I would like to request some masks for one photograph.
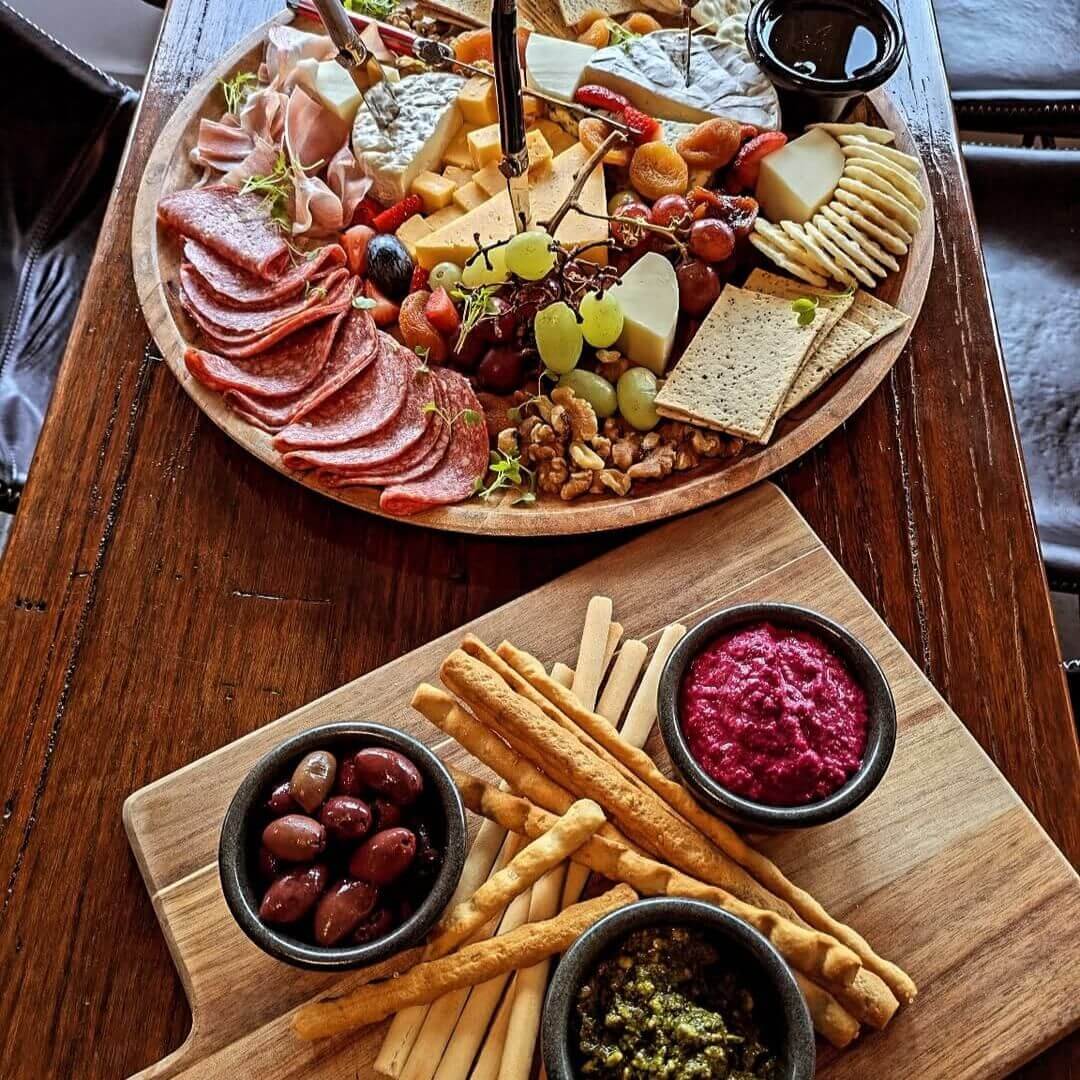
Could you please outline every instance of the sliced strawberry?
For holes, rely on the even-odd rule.
[[[345,231],[342,236],[341,241],[346,254],[348,267],[351,273],[362,276],[366,270],[366,254],[368,242],[375,234],[374,230],[366,225],[356,225]]]
[[[659,121],[629,104],[623,111],[620,118],[631,130],[631,136],[634,142],[639,145],[657,140],[660,136],[661,132]]]
[[[354,211],[352,220],[354,224],[362,224],[370,227],[375,218],[382,212],[382,207],[372,197],[368,196],[361,200]]]
[[[726,187],[729,192],[739,193],[753,189],[757,182],[761,161],[767,156],[784,146],[788,137],[781,132],[769,131],[756,136],[744,144],[737,153],[727,177]]]
[[[411,194],[377,215],[372,222],[372,227],[379,233],[393,233],[408,219],[422,210],[423,204],[419,195]]]
[[[429,270],[417,264],[413,271],[409,291],[413,292],[424,289],[428,286]]]
[[[397,322],[400,307],[384,295],[369,280],[364,282],[364,293],[367,298],[375,302],[375,307],[368,309],[377,327],[384,327],[392,325]]]
[[[441,334],[449,336],[457,334],[460,327],[460,318],[456,308],[446,288],[440,287],[432,293],[425,306],[424,313],[428,320]]]
[[[579,104],[617,114],[621,114],[630,104],[629,100],[624,96],[606,87],[594,84],[587,84],[578,88],[574,93],[574,100]]]

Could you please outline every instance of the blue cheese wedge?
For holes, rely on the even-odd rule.
[[[379,128],[366,106],[361,105],[357,112],[352,135],[353,152],[363,171],[373,179],[372,195],[387,206],[397,202],[407,195],[414,179],[422,172],[439,170],[445,150],[462,125],[462,117],[455,99],[466,81],[463,77],[449,73],[430,72],[404,78],[393,89],[401,111],[385,130]]]
[[[698,34],[692,38],[690,84],[684,78],[685,34],[682,30],[663,30],[595,52],[582,73],[581,84],[598,83],[626,96],[634,105],[658,119],[698,123],[719,116],[753,124],[764,129],[779,128],[780,112],[776,89],[744,51],[710,35]]]

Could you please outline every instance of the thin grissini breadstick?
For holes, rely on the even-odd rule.
[[[657,718],[657,700],[659,681],[664,666],[675,646],[687,632],[686,627],[678,623],[667,625],[662,632],[633,700],[630,704],[622,731],[623,737],[635,745],[644,746]]]
[[[574,675],[574,670],[562,662],[557,662],[552,665],[551,673],[551,677],[557,682],[568,689],[572,686]]]
[[[606,671],[622,637],[623,629],[622,625],[617,622],[612,622],[609,628],[607,645],[605,651],[604,669]],[[561,662],[557,662],[552,665],[551,677],[568,689],[572,687],[575,673],[573,668]]]
[[[910,1002],[918,992],[915,983],[901,968],[879,956],[855,930],[831,916],[817,900],[790,881],[772,861],[751,847],[729,826],[703,809],[683,786],[664,775],[650,756],[616,732],[598,715],[582,708],[580,703],[547,678],[536,659],[504,642],[497,652],[507,663],[583,731],[623,764],[674,810],[773,893],[788,904],[799,917],[842,942],[858,955],[867,970],[877,975],[902,1001]]]
[[[544,958],[563,951],[602,917],[636,900],[638,895],[628,885],[620,884],[595,899],[580,903],[543,922],[526,924],[507,934],[466,946],[451,956],[419,964],[397,979],[362,987],[342,997],[318,1000],[299,1008],[292,1019],[293,1030],[303,1039],[314,1040],[377,1023],[405,1006],[432,1000],[455,989],[477,985],[502,973],[531,966]]]
[[[607,642],[605,646],[603,666],[603,672],[607,673],[623,635],[624,629],[621,623],[613,620],[609,625]]]
[[[645,661],[648,649],[644,642],[631,639],[623,643],[600,697],[596,712],[614,726],[618,725]]]
[[[467,1080],[497,1080],[499,1070],[506,1040],[516,983],[516,976],[515,982],[509,986],[500,1004],[479,1056]]]
[[[845,1009],[840,1005],[834,997],[796,969],[793,973],[807,1003],[815,1030],[828,1040],[836,1049],[843,1049],[857,1038],[860,1030],[858,1021]]]
[[[577,801],[556,821],[551,830],[522,848],[503,868],[493,875],[471,896],[452,909],[437,926],[427,948],[426,959],[433,959],[447,954],[509,903],[516,896],[524,892],[551,870],[562,863],[596,831],[606,818],[602,810],[594,801],[585,799]]]
[[[605,655],[612,618],[612,600],[603,596],[593,596],[587,607],[585,621],[576,663],[571,691],[580,702],[590,709],[594,707],[606,666]]]

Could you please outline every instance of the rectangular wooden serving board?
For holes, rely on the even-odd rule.
[[[819,1077],[989,1079],[1004,1075],[1077,1026],[1079,1020],[1080,880],[981,749],[786,498],[767,483],[721,505],[672,522],[470,623],[134,793],[124,805],[124,824],[190,1002],[194,1024],[179,1050],[141,1073],[140,1077],[368,1078],[385,1027],[305,1045],[288,1028],[292,1009],[345,977],[303,972],[274,961],[249,942],[232,920],[222,897],[216,866],[218,833],[225,809],[244,775],[259,757],[283,739],[311,726],[350,719],[383,721],[418,735],[452,761],[468,757],[407,706],[411,691],[420,680],[435,681],[439,663],[469,629],[492,645],[507,637],[545,661],[574,662],[587,602],[594,593],[609,595],[627,636],[654,643],[664,625],[677,620],[691,625],[719,608],[751,600],[787,601],[813,607],[851,629],[874,653],[892,684],[901,732],[892,766],[878,790],[857,811],[830,826],[768,838],[762,845],[789,875],[911,973],[921,989],[914,1004],[902,1010],[884,1032],[868,1034],[843,1054],[819,1046]],[[662,759],[664,751],[655,732],[649,747]]]

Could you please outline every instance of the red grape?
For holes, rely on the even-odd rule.
[[[683,196],[675,194],[669,194],[660,197],[653,205],[650,212],[650,219],[653,224],[665,227],[679,227],[688,225],[691,219],[691,209],[689,204]]]
[[[712,267],[698,260],[691,260],[679,266],[676,271],[679,290],[680,306],[683,311],[693,316],[702,315],[709,310],[720,294],[721,286],[719,277]]]
[[[729,257],[735,250],[735,233],[726,222],[712,218],[706,218],[694,222],[690,229],[689,240],[690,250],[700,258],[708,262],[721,262]]]
[[[616,241],[624,247],[633,248],[643,243],[650,236],[647,230],[636,228],[631,222],[636,221],[650,221],[650,210],[642,203],[635,202],[627,204],[620,208],[615,216],[618,219],[628,219],[629,224],[620,224],[617,220],[611,224],[611,232]]]
[[[520,350],[505,346],[499,346],[488,350],[478,366],[476,376],[482,388],[494,393],[509,393],[519,388],[524,377],[524,360]]]

